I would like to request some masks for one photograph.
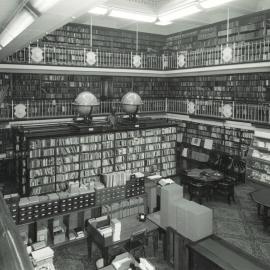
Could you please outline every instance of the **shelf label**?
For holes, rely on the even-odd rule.
[[[135,127],[138,128],[139,128],[139,124],[136,124]]]
[[[94,131],[94,128],[90,128],[87,130],[91,131]]]

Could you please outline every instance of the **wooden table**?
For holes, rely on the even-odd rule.
[[[147,219],[154,223],[155,224],[159,227],[159,235],[161,240],[162,238],[163,248],[163,253],[164,259],[167,258],[167,252],[166,254],[167,249],[166,232],[166,228],[162,226],[161,227],[160,216],[160,211],[152,213],[148,215],[147,214]]]
[[[109,248],[129,241],[132,233],[146,229],[147,235],[148,237],[153,236],[153,244],[154,252],[158,247],[158,231],[159,227],[154,223],[148,219],[144,222],[140,222],[135,214],[126,218],[120,219],[121,223],[121,230],[120,241],[114,242],[110,239],[102,237],[95,227],[88,223],[87,226],[88,238],[87,236],[88,249],[88,253],[90,260],[92,255],[92,244],[95,243],[99,248],[101,250],[105,265],[108,265],[109,261]]]
[[[189,187],[190,182],[197,183],[202,183],[206,185],[208,190],[208,197],[212,198],[214,194],[215,189],[217,188],[217,184],[220,182],[224,179],[224,175],[221,173],[215,170],[211,169],[200,169],[194,168],[196,169],[187,170],[186,169],[185,174],[181,174],[182,178],[181,183],[184,187],[187,186]]]
[[[208,184],[218,182],[224,179],[224,175],[221,173],[215,170],[209,169],[197,169],[187,170],[186,173],[187,177],[193,178],[191,179],[196,181],[201,182]]]
[[[263,189],[252,192],[251,195],[252,199],[257,203],[258,215],[262,214],[260,212],[262,206],[263,208],[263,218],[264,228],[266,229],[268,226],[268,218],[269,220],[268,212],[270,208],[270,189]]]

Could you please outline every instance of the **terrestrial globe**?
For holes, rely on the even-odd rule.
[[[99,104],[99,103],[96,97],[91,92],[87,91],[82,91],[84,92],[79,93],[75,100],[75,101],[73,104],[76,108],[77,113],[82,116],[90,116],[91,113],[94,106],[98,106]]]
[[[130,115],[136,114],[138,110],[139,106],[143,104],[141,98],[137,93],[133,92],[129,92],[123,96],[121,101],[122,107],[124,111],[125,112]]]

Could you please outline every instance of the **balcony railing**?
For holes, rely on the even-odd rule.
[[[98,49],[92,50],[95,54],[95,59],[89,58],[89,48],[65,47],[46,45],[37,48],[42,49],[41,54],[35,54],[33,50],[36,46],[30,46],[15,53],[6,59],[5,63],[24,64],[32,64],[66,66],[86,67],[105,68],[135,69],[160,70],[169,70],[182,69],[229,64],[249,63],[258,62],[270,61],[270,40],[243,42],[230,44],[232,51],[232,59],[226,63],[223,59],[223,51],[226,45],[222,45],[210,48],[205,48],[194,50],[187,50],[163,54],[150,54],[143,52],[122,52],[106,51]],[[134,57],[136,55],[140,56],[140,62],[134,63]]]
[[[61,118],[69,118],[75,116],[75,109],[73,105],[73,101],[67,100],[56,101],[48,100],[28,100],[24,101],[13,101],[0,104],[0,121],[8,120],[29,119],[34,119]],[[143,104],[140,108],[140,113],[161,113],[166,111],[166,99],[157,99],[155,100],[144,100]],[[118,113],[122,114],[123,112],[119,101],[102,101],[99,106],[93,108],[93,115],[105,115],[111,112],[112,107],[116,108]]]
[[[193,100],[179,99],[165,98],[163,99],[145,99],[143,105],[139,108],[139,113],[145,114],[160,113],[166,113],[181,114],[200,117],[208,117],[216,119],[224,119],[240,121],[245,121],[255,123],[270,124],[270,105],[266,104],[250,104],[234,102],[227,102],[216,100]],[[2,103],[0,106],[0,121],[7,121],[37,119],[62,118],[69,118],[74,117],[75,113],[74,107],[72,104],[73,101],[67,100],[56,101],[48,100],[43,100],[35,101],[32,100],[28,101],[12,101],[8,103]],[[119,101],[102,101],[99,106],[95,107],[93,110],[93,116],[106,115],[111,113],[112,106],[116,108],[118,114],[124,114],[121,105]]]

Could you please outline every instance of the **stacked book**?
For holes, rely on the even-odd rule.
[[[111,220],[111,224],[113,232],[113,239],[114,243],[116,241],[120,241],[121,231],[121,222],[117,219],[115,218]]]
[[[130,172],[126,171],[121,171],[119,172],[114,172],[106,174],[103,175],[103,181],[106,187],[112,187],[125,185],[128,180],[129,180],[130,176]]]
[[[113,230],[111,226],[108,227],[100,228],[98,230],[101,235],[105,238],[112,236],[113,232]]]

